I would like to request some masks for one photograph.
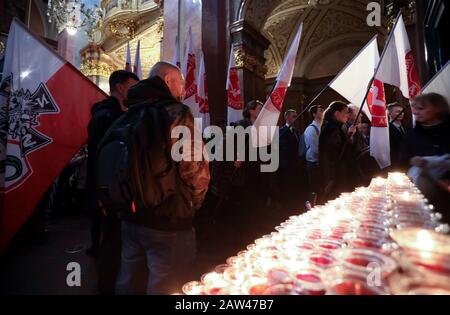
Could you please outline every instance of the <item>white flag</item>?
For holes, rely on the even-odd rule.
[[[183,61],[183,67],[182,71],[185,78],[185,97],[184,102],[191,110],[194,117],[199,117],[199,110],[197,101],[197,97],[198,90],[196,76],[197,69],[196,68],[196,56],[193,45],[192,31],[190,27],[187,40],[187,46],[184,60]]]
[[[128,41],[127,46],[127,52],[126,57],[125,70],[131,72],[132,72],[131,59],[130,47],[130,43]]]
[[[375,68],[377,64],[375,62],[379,56],[377,45],[377,36],[374,36],[368,43],[340,72],[332,81],[329,86],[345,98],[351,103],[359,107],[362,103],[367,91],[368,85],[374,75]],[[371,115],[366,103],[363,110],[370,120],[371,119]]]
[[[136,50],[133,72],[140,78],[138,79],[142,79],[142,69],[140,57],[140,41],[139,39]]]
[[[450,60],[426,85],[423,89],[422,93],[437,93],[442,95],[447,98],[447,101],[450,101]]]
[[[341,71],[330,84],[330,87],[340,94],[353,104],[360,107],[367,93],[368,85],[372,79],[379,61],[379,53],[375,36]],[[375,79],[368,93],[363,109],[365,113],[371,121],[370,155],[375,158],[377,162],[382,169],[390,165],[390,155],[389,132],[386,108],[386,103],[383,82]]]
[[[210,117],[208,100],[208,96],[206,80],[206,72],[205,67],[204,56],[202,53],[200,61],[200,65],[198,79],[198,96],[197,101],[199,105],[199,110],[202,121],[202,128],[203,130],[210,125]]]
[[[242,100],[238,74],[235,61],[234,51],[234,47],[232,44],[230,55],[228,70],[226,87],[227,93],[227,116],[228,126],[232,123],[237,121],[242,120],[243,104]]]
[[[281,112],[287,90],[291,83],[295,65],[298,50],[302,33],[303,24],[301,24],[295,37],[292,42],[284,61],[276,80],[275,86],[254,124],[257,132],[252,134],[253,145],[260,147],[266,146],[271,144],[274,134]]]
[[[409,41],[404,21],[401,15],[400,15],[394,28],[391,32],[393,33],[385,49],[385,54],[380,64],[379,69],[376,75],[377,79],[385,83],[393,85],[400,89],[404,97],[412,100],[420,91],[420,85],[416,69],[413,55]]]

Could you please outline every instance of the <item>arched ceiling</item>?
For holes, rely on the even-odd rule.
[[[261,32],[271,43],[269,49],[265,52],[267,71],[266,78],[274,78],[277,74],[287,49],[301,22],[304,22],[304,31],[294,73],[295,77],[310,79],[322,78],[334,75],[377,33],[384,35],[386,30],[379,28],[369,27],[366,22],[368,11],[366,12],[367,0],[245,0],[241,3],[240,18],[245,20],[257,30]]]

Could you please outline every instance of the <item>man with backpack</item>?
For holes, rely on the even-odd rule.
[[[133,73],[123,70],[119,70],[112,73],[109,79],[110,92],[110,96],[104,100],[94,105],[91,110],[92,116],[88,126],[88,150],[87,173],[87,206],[92,217],[91,228],[91,239],[92,245],[86,252],[89,256],[97,257],[98,283],[100,294],[114,294],[115,286],[115,281],[118,271],[120,263],[120,228],[118,219],[102,217],[101,211],[99,207],[98,195],[96,189],[96,176],[97,150],[100,142],[110,126],[127,111],[126,102],[129,88],[139,82],[139,78]]]
[[[175,127],[186,127],[194,136],[194,120],[189,108],[181,103],[184,96],[184,80],[179,68],[167,62],[159,62],[151,69],[149,77],[130,89],[128,96],[129,111],[113,124],[101,142],[98,153],[97,187],[102,207],[107,215],[120,217],[122,224],[122,256],[120,272],[116,284],[116,294],[166,294],[180,291],[180,287],[189,277],[188,272],[194,260],[196,248],[195,233],[192,223],[196,210],[200,208],[206,194],[210,178],[207,160],[195,161],[193,149],[191,153],[182,152],[183,159],[179,162],[175,161],[171,154],[173,144],[180,139],[171,139],[171,134]],[[189,140],[192,148],[203,144],[202,139],[193,138]],[[140,287],[138,281],[147,276],[146,289]]]
[[[308,177],[309,189],[309,193],[308,200],[314,205],[317,194],[320,187],[320,179],[321,175],[319,169],[319,140],[320,132],[322,124],[324,110],[322,106],[318,105],[315,105],[310,108],[309,112],[312,118],[313,118],[313,122],[306,128],[303,136],[304,138],[304,144],[306,149],[305,153],[306,167]]]

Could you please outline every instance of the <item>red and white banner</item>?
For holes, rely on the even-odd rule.
[[[295,65],[298,50],[302,33],[303,24],[301,24],[291,44],[276,80],[275,86],[254,124],[256,128],[258,136],[256,138],[256,133],[252,133],[253,144],[254,146],[263,147],[271,144],[274,134],[274,128],[277,124],[279,119],[287,90],[291,83]],[[266,127],[267,132],[264,132],[260,127]]]
[[[333,80],[329,86],[353,104],[357,106],[361,106],[367,91],[368,86],[373,77],[380,58],[377,43],[376,35],[344,68]],[[365,113],[371,121],[370,153],[376,160],[381,169],[388,167],[391,163],[390,158],[389,131],[387,118],[384,85],[380,80],[374,80],[364,105],[363,109]]]
[[[87,138],[87,127],[90,117],[91,105],[106,97],[102,91],[68,62],[63,59],[44,43],[28,31],[22,23],[15,19],[11,25],[8,38],[2,81],[0,87],[0,161],[2,165],[0,177],[0,201],[2,205],[0,215],[0,252],[4,250],[14,235],[32,213],[40,199],[61,171],[76,153]]]
[[[382,60],[378,71],[376,75],[376,79],[388,84],[394,85],[400,89],[404,97],[413,100],[420,92],[420,84],[416,69],[413,55],[406,29],[403,18],[401,14],[392,32],[391,40],[386,45],[385,54]]]
[[[126,57],[125,70],[131,72],[132,72],[131,59],[130,44],[128,41],[127,46],[127,52]]]
[[[375,158],[380,168],[383,169],[391,165],[390,152],[389,127],[386,109],[386,101],[383,81],[375,79],[367,97],[367,102],[371,115],[370,155]]]
[[[137,45],[136,49],[135,58],[133,69],[133,73],[135,73],[141,81],[142,79],[142,68],[140,56],[140,41],[139,39]]]
[[[232,44],[230,55],[228,70],[226,87],[227,93],[227,106],[228,110],[227,115],[228,126],[232,123],[243,119],[242,113],[243,111],[243,102],[241,96],[241,92],[238,74],[235,61],[234,48]]]
[[[204,55],[202,53],[200,60],[200,65],[198,79],[198,89],[197,102],[199,106],[199,110],[200,116],[202,120],[202,130],[211,125],[210,124],[210,116],[208,98],[207,83],[206,79],[207,79],[204,59]]]
[[[196,63],[196,56],[193,45],[192,32],[190,28],[188,35],[187,42],[187,47],[182,71],[185,78],[185,98],[183,103],[190,107],[191,110],[194,117],[200,117],[199,107],[197,101],[198,86],[197,85],[196,74],[197,70]]]

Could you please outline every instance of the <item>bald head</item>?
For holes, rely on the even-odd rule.
[[[158,77],[162,79],[166,84],[170,91],[172,95],[176,100],[181,102],[183,100],[185,92],[185,85],[183,76],[180,69],[175,65],[168,62],[160,61],[153,66],[150,72],[149,79],[153,78]]]

